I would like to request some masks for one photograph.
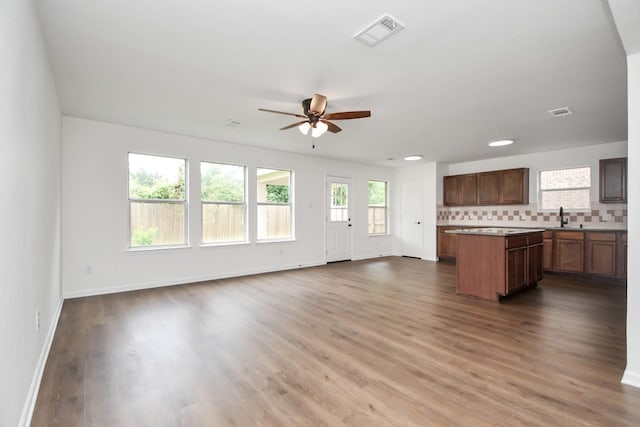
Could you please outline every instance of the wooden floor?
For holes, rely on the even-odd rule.
[[[247,277],[65,301],[34,413],[32,426],[446,426],[640,426],[640,389],[619,384],[625,365],[625,286],[547,276],[539,287],[511,297],[500,304],[455,296],[455,265],[391,257]]]

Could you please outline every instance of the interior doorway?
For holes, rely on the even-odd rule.
[[[401,193],[401,255],[418,258],[422,258],[424,247],[424,233],[423,208],[424,204],[423,187],[423,182],[418,180],[402,182]]]

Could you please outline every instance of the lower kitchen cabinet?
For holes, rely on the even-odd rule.
[[[545,231],[543,234],[543,245],[544,249],[543,260],[543,267],[544,271],[549,271],[553,270],[553,231]]]
[[[510,293],[528,284],[528,274],[527,263],[528,255],[526,246],[518,248],[506,250],[506,293]]]
[[[538,243],[532,240],[528,247],[528,277],[529,283],[535,283],[543,279],[544,263],[544,246],[542,240]]]
[[[617,247],[616,240],[616,233],[610,232],[588,232],[586,243],[586,257],[587,261],[586,268],[587,273],[610,276],[616,276],[617,263],[616,258]]]
[[[600,231],[590,230],[586,231],[580,230],[554,231],[547,230],[544,234],[544,272],[571,273],[582,276],[597,276],[617,278],[626,278],[626,250],[627,232],[607,230]]]
[[[563,272],[574,272],[578,273],[584,271],[584,232],[555,232],[553,266],[553,270]]]
[[[453,234],[445,233],[446,230],[452,230],[465,228],[458,226],[437,226],[437,255],[439,259],[448,260],[455,260],[456,256],[457,248],[457,235]]]

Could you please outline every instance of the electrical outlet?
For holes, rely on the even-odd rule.
[[[612,215],[607,213],[601,216],[602,221],[607,222],[611,221],[612,217]]]
[[[40,311],[38,310],[36,310],[35,317],[35,331],[38,332],[39,332],[40,328]]]

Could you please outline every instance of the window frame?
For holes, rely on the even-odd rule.
[[[294,195],[294,171],[290,169],[277,168],[273,167],[257,166],[256,169],[256,180],[255,184],[256,192],[255,198],[256,204],[255,215],[256,213],[255,228],[256,243],[287,242],[295,240],[295,236]],[[281,238],[260,238],[259,221],[259,214],[260,206],[289,206],[289,236]],[[289,194],[288,203],[266,202],[260,202],[260,190],[259,192],[260,179],[258,173],[259,169],[264,169],[282,172],[288,172],[289,176]]]
[[[583,165],[581,166],[576,166],[547,169],[540,169],[537,174],[538,179],[537,198],[538,205],[537,210],[544,213],[551,212],[556,212],[557,208],[543,208],[542,203],[543,193],[548,193],[572,190],[588,190],[588,207],[584,208],[562,208],[566,212],[591,212],[593,181],[593,167],[590,165]],[[575,169],[589,169],[589,174],[590,186],[586,187],[571,187],[542,190],[542,173],[547,172],[572,170]]]
[[[248,191],[248,167],[245,165],[240,165],[231,163],[207,161],[201,160],[200,163],[200,201],[201,205],[200,210],[200,221],[201,225],[200,240],[200,246],[214,246],[237,245],[245,244],[249,243],[248,234],[248,203],[247,199]],[[243,202],[229,202],[211,201],[203,200],[202,195],[202,164],[206,163],[217,165],[243,167]],[[243,206],[243,218],[244,222],[243,227],[243,240],[229,240],[207,241],[204,240],[204,205],[222,205]]]
[[[385,180],[375,179],[368,179],[367,182],[367,230],[368,236],[380,236],[389,234],[389,211],[388,207],[389,201],[389,181]],[[377,233],[369,233],[369,210],[373,208],[384,208],[384,216],[385,220],[384,227],[384,231]],[[368,190],[369,192],[369,182],[382,182],[385,186],[384,205],[370,205]],[[375,222],[374,227],[375,229]]]
[[[127,187],[128,227],[127,246],[127,251],[149,251],[170,249],[185,248],[189,247],[189,187],[189,163],[187,158],[182,157],[141,152],[128,151],[126,156],[127,168]],[[131,154],[136,155],[165,158],[169,159],[182,160],[184,163],[184,199],[155,199],[131,198],[130,177],[130,167],[129,160]],[[180,204],[184,205],[183,232],[183,242],[174,244],[143,245],[137,246],[132,245],[133,230],[132,229],[132,203],[159,204]]]

